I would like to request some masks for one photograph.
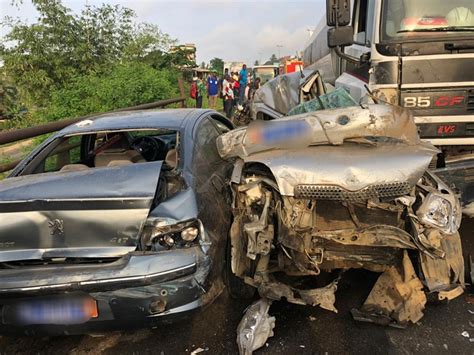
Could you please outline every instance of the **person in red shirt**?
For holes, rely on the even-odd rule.
[[[232,78],[232,85],[234,93],[234,99],[233,106],[237,107],[239,101],[240,93],[240,84],[238,78],[238,77],[235,73],[234,76]]]

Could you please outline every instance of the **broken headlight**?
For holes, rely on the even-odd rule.
[[[178,221],[170,218],[156,217],[152,217],[147,220],[142,235],[142,243],[146,250],[147,249],[157,250],[170,249],[176,247],[186,247],[194,245],[198,241],[201,229],[201,224],[199,220],[193,219],[185,221]]]
[[[455,234],[460,226],[462,214],[459,202],[453,195],[449,195],[449,199],[433,193],[429,193],[424,200],[421,206],[417,211],[417,215],[421,223],[440,229],[443,232],[447,234]]]

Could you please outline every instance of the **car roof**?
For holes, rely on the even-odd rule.
[[[159,110],[151,110],[125,111],[105,114],[90,118],[85,119],[69,126],[65,128],[58,133],[59,136],[99,131],[116,130],[131,130],[147,128],[152,129],[164,128],[174,130],[179,130],[185,127],[189,121],[194,121],[206,113],[216,113],[215,111],[203,109],[161,109]]]

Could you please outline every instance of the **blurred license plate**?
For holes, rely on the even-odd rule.
[[[274,121],[270,121],[259,122],[259,125],[249,126],[248,133],[251,143],[258,144],[269,144],[282,142],[290,140],[297,140],[306,136],[311,130],[311,128],[307,122],[299,120],[297,121]]]
[[[24,325],[37,324],[59,324],[63,325],[72,324],[80,324],[98,316],[97,304],[95,300],[89,297],[75,297],[71,298],[59,297],[58,298],[21,301],[17,303],[7,306],[6,313],[4,310],[4,319],[5,317],[5,312],[8,317],[8,323]]]

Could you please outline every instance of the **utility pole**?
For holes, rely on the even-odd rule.
[[[285,47],[284,46],[280,44],[277,44],[276,46],[278,49],[278,58],[279,62],[281,58],[281,48]]]

